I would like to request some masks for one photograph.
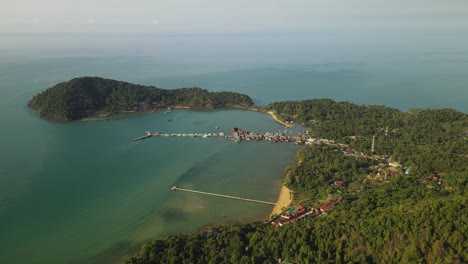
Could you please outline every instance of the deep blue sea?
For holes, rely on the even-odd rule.
[[[143,135],[146,130],[173,133],[227,132],[234,126],[257,132],[273,132],[285,130],[269,116],[261,113],[237,110],[205,111],[178,110],[166,115],[162,113],[119,115],[107,121],[82,121],[63,124],[41,119],[25,105],[33,95],[58,83],[79,76],[98,76],[164,88],[201,87],[213,91],[235,91],[249,94],[257,104],[264,105],[275,101],[326,98],[363,104],[385,105],[403,110],[414,108],[452,108],[468,113],[468,44],[456,34],[438,34],[378,37],[363,35],[336,36],[324,33],[320,34],[155,35],[11,34],[0,35],[0,263],[118,263],[145,241],[169,234],[191,232],[208,224],[266,220],[271,210],[271,206],[170,191],[172,185],[270,201],[276,201],[284,170],[299,149],[296,145],[247,142],[237,144],[221,138],[156,138],[135,142],[130,139]],[[296,126],[294,134],[304,129]]]

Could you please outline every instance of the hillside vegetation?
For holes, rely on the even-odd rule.
[[[345,102],[336,102],[326,99],[295,102],[282,102],[270,104],[266,109],[273,111],[284,120],[301,123],[309,127],[311,136],[336,141],[329,144],[312,144],[302,149],[296,156],[294,163],[287,168],[285,183],[295,194],[294,203],[306,206],[316,206],[326,204],[333,200],[342,201],[327,214],[279,227],[261,223],[256,223],[207,227],[190,235],[174,235],[145,243],[126,263],[278,263],[279,259],[299,263],[466,263],[468,259],[468,217],[466,188],[468,176],[468,115],[450,109],[432,110],[412,110],[404,112],[382,106],[363,106]],[[334,180],[345,180],[345,186],[333,186]],[[374,153],[370,152],[373,135],[375,139]],[[389,166],[389,161],[397,165]]]
[[[208,92],[207,90],[199,88],[184,88],[169,90],[148,86],[138,85],[125,82],[95,77],[83,77],[73,79],[69,81],[60,83],[35,96],[28,103],[29,106],[37,111],[41,116],[60,121],[68,121],[80,119],[99,114],[103,114],[107,115],[120,112],[129,111],[146,111],[159,109],[174,106],[181,106],[201,109],[206,108],[217,108],[229,106],[248,107],[253,105],[251,98],[247,95],[231,92]]]

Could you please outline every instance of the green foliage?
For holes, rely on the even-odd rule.
[[[447,173],[456,174],[468,174],[465,155],[468,151],[467,133],[468,129],[468,115],[451,109],[429,110],[418,109],[405,112],[382,106],[363,106],[345,102],[337,102],[327,99],[319,99],[294,102],[281,102],[270,104],[267,109],[275,111],[283,119],[299,122],[310,127],[312,132],[316,137],[332,139],[336,141],[349,144],[365,153],[370,153],[372,139],[375,135],[375,150],[376,154],[390,155],[404,165],[411,168],[411,175],[418,177],[429,176],[433,174]]]
[[[322,147],[315,145],[303,149],[297,154],[296,158],[297,164],[292,165],[286,169],[287,176],[285,183],[287,187],[315,201],[325,196],[330,193],[336,193],[338,188],[332,184],[337,180],[342,180],[349,184],[350,183],[360,181],[369,171],[369,166],[378,163],[372,160],[343,155],[341,149],[335,146],[328,146]]]
[[[170,90],[160,89],[153,87],[131,84],[126,82],[118,81],[96,77],[83,77],[73,79],[67,82],[60,83],[35,96],[29,101],[28,105],[39,112],[40,115],[53,119],[61,121],[67,121],[79,119],[98,114],[110,114],[125,111],[142,111],[155,110],[175,105],[196,108],[215,108],[229,106],[233,106],[248,107],[254,105],[251,99],[248,95],[230,92],[212,92],[199,88],[185,88]]]
[[[407,205],[401,210],[397,204],[369,211],[364,209],[369,206],[367,197],[352,202],[361,206],[353,206],[352,212],[342,206],[338,207],[329,216],[309,219],[298,223],[276,228],[260,223],[212,227],[212,231],[202,230],[192,235],[171,236],[164,239],[148,242],[133,256],[127,259],[126,263],[247,263],[276,263],[279,258],[300,263],[323,263],[327,262],[342,263],[463,263],[468,258],[466,236],[468,229],[466,207],[467,197],[456,195],[447,198],[437,198],[410,202],[410,198],[399,200]]]

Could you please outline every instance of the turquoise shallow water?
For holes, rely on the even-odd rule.
[[[208,111],[177,110],[167,115],[160,113],[122,115],[105,122],[99,121],[76,122],[64,124],[40,119],[24,105],[36,93],[61,81],[83,75],[100,76],[162,87],[200,86],[213,91],[230,90],[248,93],[259,104],[266,104],[272,101],[326,97],[366,104],[383,104],[402,109],[417,107],[451,107],[466,112],[468,93],[467,52],[464,45],[459,46],[456,53],[448,53],[436,47],[392,53],[378,52],[371,56],[363,56],[357,49],[351,56],[343,49],[326,49],[303,36],[295,49],[285,49],[293,44],[290,38],[253,40],[247,37],[214,39],[182,37],[162,39],[132,39],[65,36],[29,37],[0,36],[0,148],[0,263],[116,263],[146,240],[168,234],[193,231],[207,224],[230,222],[263,221],[273,207],[180,192],[171,192],[170,187],[174,185],[210,192],[216,192],[270,201],[276,201],[284,170],[298,150],[295,145],[260,143],[255,142],[236,144],[221,138],[156,138],[135,142],[130,139],[143,135],[146,130],[174,133],[227,132],[234,126],[257,132],[276,131],[284,129],[265,114],[236,110]],[[93,47],[88,40],[99,40]],[[264,49],[266,43],[274,43]]]
[[[14,259],[20,263],[25,263],[31,260],[38,263],[83,261],[83,258],[95,258],[98,262],[110,255],[119,256],[141,242],[160,235],[178,232],[188,232],[207,224],[238,221],[242,222],[266,219],[273,206],[246,203],[179,192],[171,192],[169,188],[174,185],[201,190],[236,195],[270,201],[276,200],[283,170],[297,149],[295,145],[260,143],[256,142],[237,144],[223,138],[153,138],[136,142],[130,140],[141,135],[148,129],[164,132],[191,132],[195,133],[223,131],[228,132],[232,124],[254,131],[276,131],[281,128],[268,115],[237,110],[209,112],[196,112],[188,110],[178,110],[166,115],[162,113],[147,114],[101,122],[79,122],[64,124],[47,122],[42,133],[27,133],[27,139],[17,138],[25,145],[23,151],[12,145],[12,151],[17,153],[17,157],[2,159],[2,174],[0,218],[2,233],[0,241],[3,252],[1,256],[5,261]]]

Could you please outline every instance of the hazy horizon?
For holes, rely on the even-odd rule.
[[[243,0],[224,2],[209,0],[190,1],[186,0],[166,1],[131,0],[102,0],[98,1],[44,0],[39,2],[31,0],[21,0],[3,3],[0,13],[0,33],[44,33],[63,32],[116,33],[128,32],[153,33],[224,33],[298,32],[314,32],[325,30],[344,33],[355,30],[377,30],[390,31],[399,30],[440,31],[458,29],[468,30],[468,2],[461,0],[395,0],[390,2],[382,0],[361,0],[357,1],[343,0],[322,1],[316,0],[301,0],[285,1],[267,0],[251,1]]]

